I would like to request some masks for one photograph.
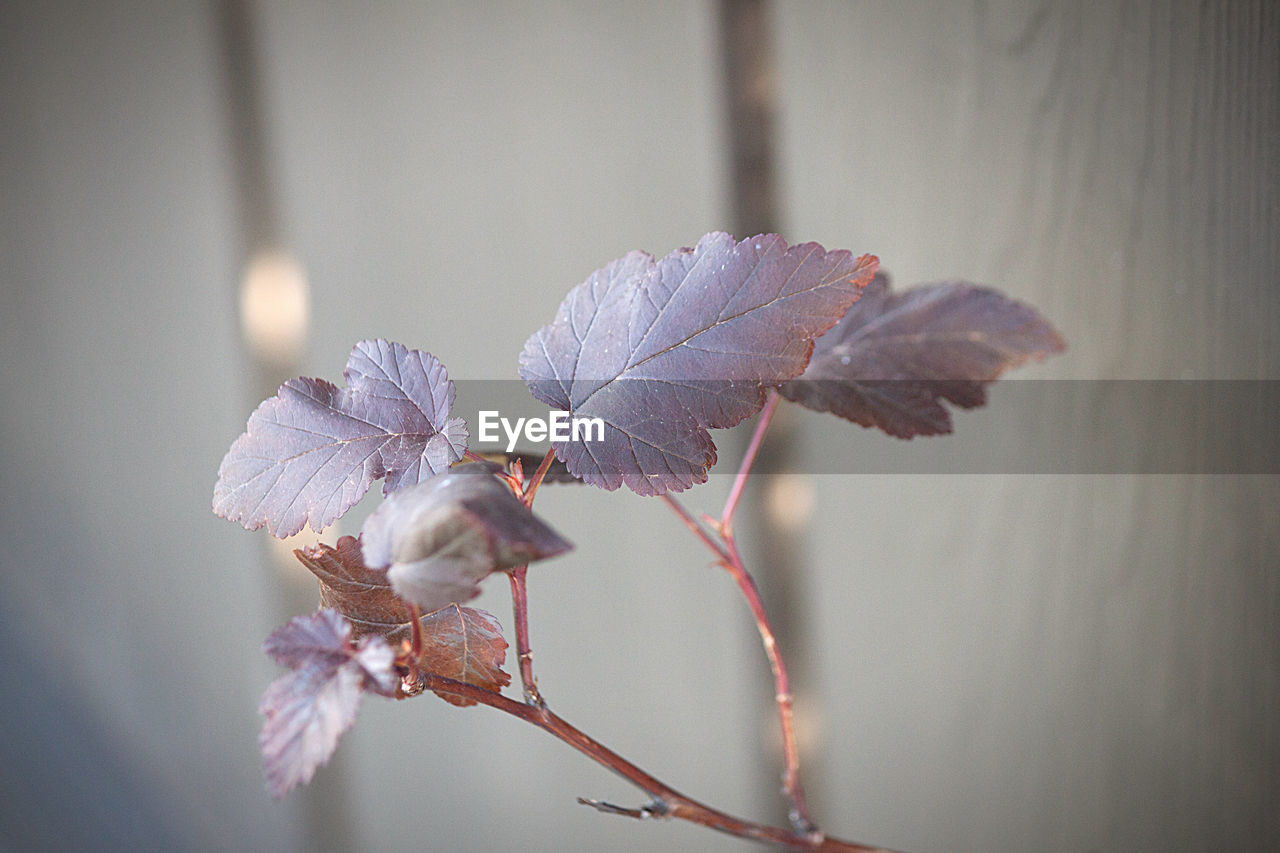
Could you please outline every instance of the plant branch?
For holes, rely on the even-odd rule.
[[[737,584],[753,615],[774,677],[776,701],[782,738],[784,764],[783,791],[789,802],[789,815],[792,825],[800,832],[813,831],[816,827],[810,815],[799,773],[799,758],[794,725],[794,702],[786,666],[757,586],[751,574],[744,566],[732,535],[726,535],[725,540],[731,559],[725,566]]]
[[[546,706],[518,702],[493,691],[430,673],[423,673],[426,689],[453,694],[497,709],[542,729],[649,794],[655,801],[638,809],[629,809],[587,800],[583,802],[602,811],[636,817],[648,816],[681,819],[738,837],[800,849],[818,851],[843,851],[847,853],[890,853],[881,849],[829,837],[819,832],[804,833],[760,824],[733,816],[691,799],[657,779],[551,712]]]
[[[525,482],[521,497],[526,507],[531,507],[538,489],[555,458],[554,449],[549,449],[531,478]]]
[[[692,532],[715,554],[720,563],[727,566],[731,559],[727,551],[710,537],[703,525],[694,518],[679,500],[669,493],[664,493],[661,498],[677,515],[688,528]]]
[[[630,817],[637,819],[643,819],[655,817],[665,817],[665,805],[657,802],[636,808],[616,805],[608,802],[589,798],[578,797],[576,802],[590,807],[602,813]]]
[[[775,390],[771,389],[764,407],[756,423],[751,440],[745,453],[720,519],[706,519],[719,534],[720,542],[715,541],[706,530],[676,498],[668,494],[661,496],[684,523],[717,558],[718,562],[733,578],[752,613],[774,677],[775,693],[783,745],[784,770],[783,775],[783,792],[788,801],[790,821],[798,833],[813,833],[816,827],[810,815],[799,773],[799,758],[794,725],[794,703],[788,672],[756,583],[741,558],[732,530],[732,521],[768,427],[781,399]]]
[[[527,565],[522,565],[507,571],[512,593],[513,609],[519,670],[525,701],[531,706],[542,707],[545,703],[538,690],[532,667],[532,651],[529,638],[527,589],[526,582]]]
[[[767,400],[758,418],[749,444],[722,513],[719,523],[722,533],[726,537],[730,536],[732,519],[736,510],[754,462],[781,398],[776,389],[770,389],[767,394]]]
[[[526,581],[527,565],[522,565],[507,571],[511,587],[519,669],[525,702],[531,706],[542,707],[545,703],[538,690],[532,667],[532,651],[529,637],[527,586]],[[531,507],[538,488],[554,459],[554,451],[549,449],[532,477],[524,482],[523,491],[513,488],[526,507]]]

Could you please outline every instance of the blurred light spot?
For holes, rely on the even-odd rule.
[[[825,732],[824,717],[821,707],[821,700],[806,693],[798,693],[793,690],[792,698],[792,725],[801,766],[801,779],[806,777],[804,766],[807,757],[818,756],[823,752]],[[783,754],[783,741],[777,705],[771,693],[767,697],[770,701],[765,705],[766,697],[762,692],[758,709],[760,738],[781,761]]]
[[[793,724],[798,752],[801,758],[803,779],[803,764],[806,756],[814,756],[821,753],[825,740],[824,721],[820,701],[808,694],[794,693],[793,698]]]
[[[780,474],[766,477],[765,506],[768,516],[780,527],[789,532],[794,532],[802,529],[811,516],[815,502],[813,486],[807,476],[796,474]]]
[[[256,358],[273,363],[290,363],[300,356],[309,325],[309,290],[302,267],[290,255],[277,251],[263,251],[252,258],[246,271],[240,293],[240,312],[242,333],[251,352]]]

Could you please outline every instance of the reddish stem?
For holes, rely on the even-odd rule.
[[[731,559],[727,551],[719,544],[714,541],[706,531],[702,524],[698,522],[679,500],[669,493],[664,493],[661,498],[680,518],[694,535],[698,537],[717,557],[721,564],[727,566]]]
[[[794,703],[786,667],[757,585],[740,556],[732,530],[732,521],[766,432],[781,399],[775,390],[769,390],[766,403],[759,417],[720,519],[708,521],[718,530],[721,542],[715,542],[685,508],[673,496],[663,495],[666,501],[686,525],[715,555],[737,584],[752,613],[773,673],[783,747],[784,768],[783,777],[783,792],[789,802],[789,818],[798,833],[810,833],[817,830],[810,815],[799,773],[799,758],[794,725]]]
[[[719,522],[722,532],[726,537],[730,535],[732,519],[742,495],[752,466],[762,444],[764,436],[781,399],[776,390],[770,389],[767,395],[767,401],[758,418],[749,444],[727,500]]]
[[[531,478],[525,481],[522,499],[527,507],[531,507],[537,491],[555,458],[554,451],[549,449]]]
[[[819,851],[841,851],[857,853],[890,853],[881,849],[829,837],[817,831],[801,832],[763,825],[732,816],[685,796],[620,756],[553,713],[545,706],[518,702],[489,690],[430,673],[423,673],[426,689],[453,694],[497,709],[542,729],[633,784],[654,798],[654,802],[640,809],[629,809],[591,801],[584,801],[601,811],[638,817],[677,818],[743,838],[801,849]]]
[[[415,662],[421,658],[423,651],[423,640],[421,624],[421,619],[422,615],[419,607],[411,602],[406,602],[408,605],[410,618],[411,632],[411,648],[412,660]]]
[[[532,652],[530,644],[528,622],[528,606],[526,580],[527,564],[507,570],[512,594],[518,662],[525,702],[532,706],[542,707],[545,703],[538,690],[532,667]]]
[[[544,702],[538,690],[532,667],[532,654],[528,623],[528,606],[526,576],[527,564],[511,569],[507,572],[511,587],[516,640],[520,676],[526,704],[543,708]],[[554,451],[549,449],[532,477],[524,482],[522,492],[513,488],[526,506],[531,507],[538,488],[554,459]]]
[[[810,832],[816,829],[809,812],[799,773],[799,756],[795,736],[793,696],[784,660],[755,581],[743,564],[732,536],[726,535],[725,540],[731,559],[725,566],[737,584],[753,615],[773,674],[775,685],[775,699],[778,709],[784,757],[783,791],[790,804],[789,817],[793,826],[800,832]]]

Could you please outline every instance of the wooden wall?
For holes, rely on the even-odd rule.
[[[257,647],[296,595],[259,540],[208,513],[216,464],[256,401],[258,376],[238,334],[235,294],[246,242],[216,8],[213,4],[7,3],[0,12],[0,501],[0,702],[0,849],[752,849],[693,827],[609,819],[575,804],[578,795],[639,804],[631,789],[539,733],[494,713],[436,702],[370,703],[313,789],[273,804],[263,795],[256,756],[256,698],[273,673]],[[1266,849],[1280,845],[1280,482],[1275,475],[817,474],[812,462],[787,487],[815,499],[790,613],[812,802],[827,830],[907,850]],[[1069,353],[1021,375],[1043,379],[1280,380],[1280,12],[1263,3],[778,2],[773,7],[780,219],[787,237],[878,253],[900,283],[965,276],[1037,304],[1065,333]],[[631,4],[259,3],[251,4],[264,135],[280,235],[308,270],[313,317],[299,372],[336,378],[352,341],[379,335],[431,350],[476,391],[505,395],[522,341],[590,270],[634,247],[662,254],[728,222],[731,193],[715,3],[699,0]],[[541,686],[557,711],[680,789],[741,814],[776,817],[768,690],[754,630],[727,582],[656,501],[565,488],[538,499],[578,551],[532,572],[533,635]],[[794,416],[802,454],[847,441],[873,455],[888,441],[815,416]],[[714,477],[689,503],[710,510],[724,498],[728,478]],[[507,621],[506,592],[495,585],[478,602]]]

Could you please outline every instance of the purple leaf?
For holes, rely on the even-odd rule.
[[[259,708],[265,719],[259,740],[269,792],[277,799],[297,785],[309,782],[317,768],[331,758],[341,734],[354,722],[364,691],[388,693],[394,689],[393,651],[381,637],[368,636],[353,644],[350,625],[334,610],[322,610],[306,617],[298,617],[270,634],[263,649],[275,659],[293,670],[274,680],[266,689]]]
[[[349,386],[343,390],[321,379],[298,378],[282,384],[277,395],[263,402],[250,416],[246,432],[235,441],[221,463],[213,500],[214,513],[254,530],[266,525],[269,531],[280,538],[297,533],[308,522],[318,533],[355,504],[375,480],[386,476],[385,493],[425,480],[462,458],[468,433],[461,418],[448,418],[455,392],[443,366],[430,354],[379,339],[357,343],[343,372]]]
[[[426,611],[435,611],[449,604],[465,602],[479,594],[479,582],[491,573],[562,553],[573,547],[539,519],[482,465],[468,464],[408,489],[393,493],[365,521],[361,538],[364,560],[370,568],[386,568],[395,593]]]
[[[960,281],[922,286],[891,294],[887,278],[880,274],[839,323],[818,340],[810,365],[799,379],[780,386],[782,396],[818,411],[830,412],[866,427],[876,427],[898,438],[949,433],[952,429],[950,414],[942,404],[944,400],[966,409],[985,404],[985,387],[1007,369],[1063,351],[1065,344],[1059,333],[1032,308],[1009,299],[997,291]]]
[[[575,477],[611,490],[624,483],[639,494],[656,495],[704,482],[717,453],[707,429],[732,427],[762,408],[766,389],[798,376],[808,363],[814,340],[841,317],[871,279],[879,262],[872,255],[855,258],[847,251],[826,252],[816,242],[789,247],[778,235],[763,235],[736,243],[729,234],[714,233],[704,236],[695,249],[679,249],[658,262],[644,252],[631,253],[596,272],[567,295],[554,321],[530,337],[520,357],[520,373],[536,398],[580,418],[602,418],[604,439],[554,442],[555,452]]]

